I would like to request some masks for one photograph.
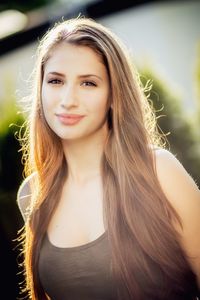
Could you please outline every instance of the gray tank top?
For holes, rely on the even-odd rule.
[[[40,280],[45,291],[49,296],[53,300],[116,300],[117,298],[111,273],[111,255],[108,241],[107,232],[105,232],[95,240],[86,244],[74,247],[66,248],[62,248],[55,246],[50,242],[47,233],[44,237],[40,253],[39,262],[39,274]]]

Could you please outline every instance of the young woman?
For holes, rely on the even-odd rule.
[[[31,97],[31,110],[26,135],[26,142],[23,146],[26,176],[18,191],[18,204],[25,220],[25,231],[22,237],[24,245],[26,284],[30,299],[75,300],[109,300],[113,299],[156,300],[184,300],[197,299],[200,279],[200,192],[193,180],[181,164],[168,150],[162,149],[154,115],[143,92],[125,47],[111,31],[92,20],[85,18],[79,18],[63,22],[54,26],[44,37],[39,45],[33,90]]]

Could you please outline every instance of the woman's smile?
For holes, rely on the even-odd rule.
[[[89,136],[93,136],[97,134],[107,134],[107,116],[110,91],[109,81],[107,71],[105,66],[96,52],[86,46],[78,46],[67,44],[60,44],[52,53],[52,54],[45,64],[42,88],[42,103],[45,118],[49,126],[62,140],[83,139]]]
[[[65,125],[75,125],[81,121],[84,117],[83,115],[69,114],[56,114],[56,115],[61,123]]]

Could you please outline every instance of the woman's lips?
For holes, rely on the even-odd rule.
[[[56,115],[61,123],[65,125],[74,125],[78,123],[84,116],[83,115],[69,114],[56,114]]]

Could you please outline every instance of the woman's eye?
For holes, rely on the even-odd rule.
[[[54,84],[60,84],[63,82],[61,80],[57,79],[52,79],[47,81],[49,82],[47,83]]]
[[[93,82],[89,81],[87,81],[83,82],[83,85],[86,86],[95,86],[97,85]]]

